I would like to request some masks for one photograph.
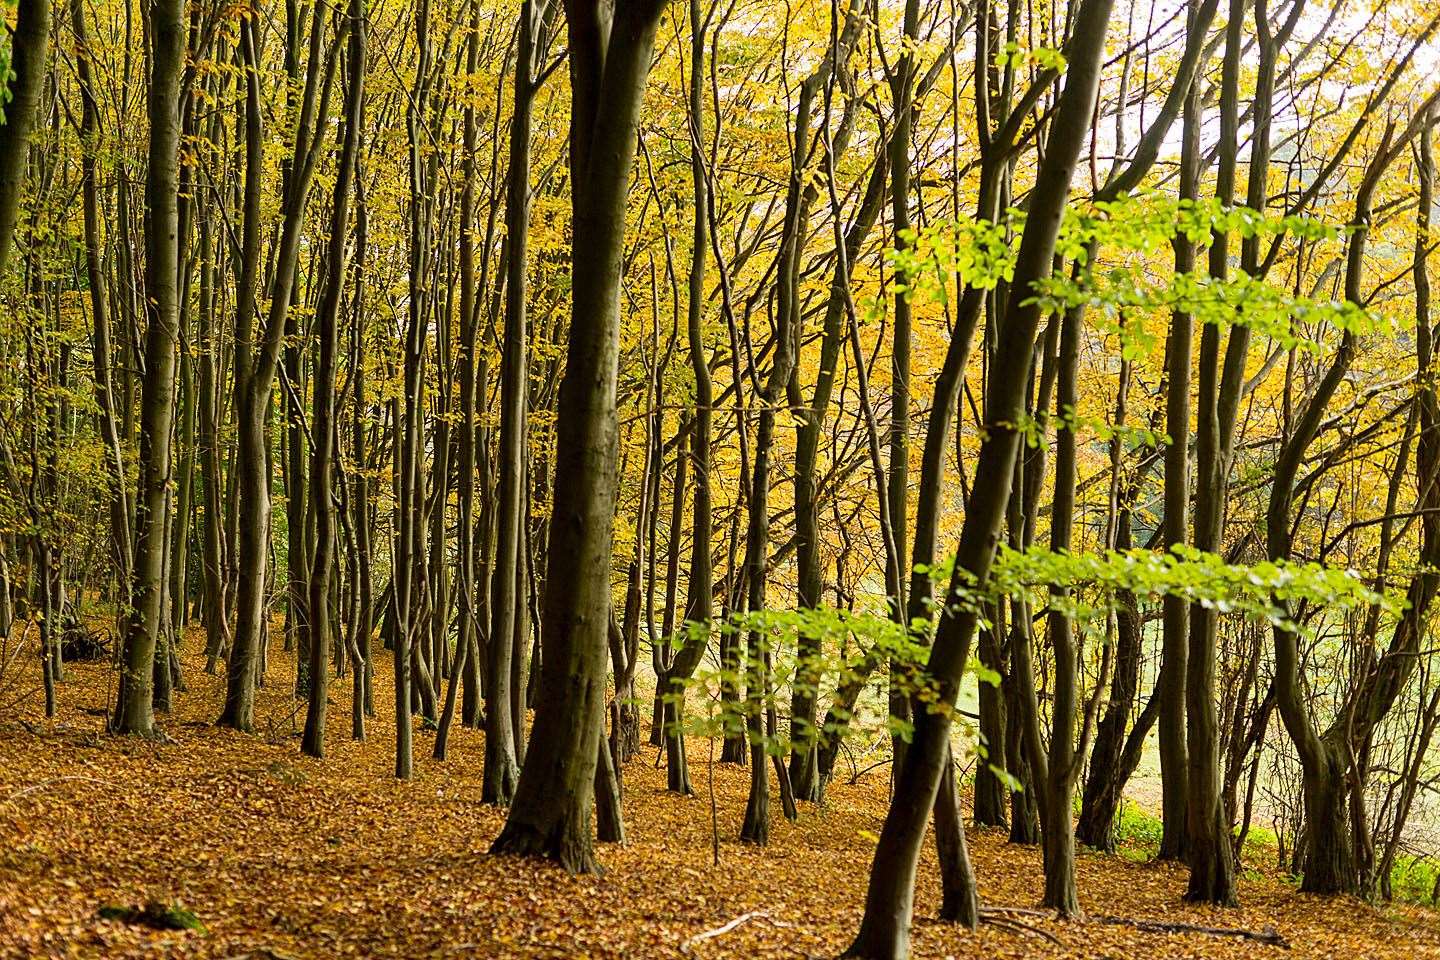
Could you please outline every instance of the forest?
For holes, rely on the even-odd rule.
[[[1430,267],[1439,264],[1440,9],[1415,0],[3,0],[0,169],[0,957],[1120,957],[1440,957],[1440,369]]]

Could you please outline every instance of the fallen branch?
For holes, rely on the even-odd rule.
[[[1270,945],[1289,950],[1290,944],[1273,925],[1267,925],[1259,931],[1237,928],[1215,927],[1177,922],[1143,920],[1104,915],[1092,915],[1092,919],[1099,923],[1130,926],[1145,932],[1177,934],[1199,934],[1218,937],[1231,937]]]
[[[679,946],[681,953],[688,954],[691,948],[697,943],[718,937],[730,932],[749,921],[764,921],[776,927],[789,927],[790,924],[773,919],[767,911],[752,911],[739,916],[718,927],[707,930],[686,939]]]

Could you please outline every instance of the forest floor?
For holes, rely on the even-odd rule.
[[[333,957],[832,957],[846,945],[858,922],[874,840],[886,808],[886,769],[874,770],[855,784],[836,782],[823,809],[806,806],[795,825],[776,815],[768,848],[737,844],[749,775],[739,768],[714,767],[721,865],[712,867],[708,746],[691,746],[695,798],[669,795],[651,747],[625,767],[627,845],[601,847],[602,876],[572,877],[544,865],[486,855],[504,815],[480,803],[482,736],[456,728],[446,762],[431,760],[432,732],[417,731],[415,779],[405,784],[392,779],[391,679],[383,657],[375,682],[377,712],[364,743],[349,740],[349,680],[334,683],[327,760],[300,757],[297,730],[303,716],[289,694],[294,660],[276,652],[257,706],[258,734],[249,737],[215,728],[224,677],[205,675],[195,637],[183,659],[189,689],[162,723],[169,743],[116,739],[101,733],[114,679],[109,664],[74,664],[60,690],[58,718],[46,722],[38,695],[0,723],[0,957],[204,957],[264,960]],[[1241,882],[1239,909],[1206,909],[1183,904],[1184,869],[1085,853],[1078,860],[1080,894],[1091,920],[1061,923],[1024,912],[973,933],[933,921],[939,893],[934,850],[927,848],[920,868],[914,946],[916,957],[1319,958],[1440,957],[1440,914],[1425,908],[1301,896],[1283,877],[1249,869]],[[1042,892],[1039,850],[1008,845],[1002,832],[977,831],[970,838],[983,901],[988,906],[1034,908]],[[185,905],[206,929],[159,931],[98,916],[104,907],[139,907],[149,902]],[[1101,921],[1100,916],[1260,931],[1273,926],[1291,948],[1215,935],[1157,933]]]

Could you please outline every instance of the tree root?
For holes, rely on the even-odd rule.
[[[1218,937],[1231,937],[1270,945],[1290,950],[1290,944],[1273,925],[1267,925],[1259,931],[1237,928],[1215,927],[1177,922],[1143,920],[1104,915],[1091,915],[1094,921],[1106,924],[1130,926],[1145,932],[1179,934],[1199,934]]]
[[[1036,936],[1056,946],[1063,946],[1062,941],[1053,934],[1013,916],[1018,910],[1003,908],[982,908],[980,912],[980,922],[1009,932]],[[1053,913],[1046,911],[1032,911],[1052,917]]]

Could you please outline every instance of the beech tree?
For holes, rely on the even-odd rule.
[[[570,42],[568,56],[571,81],[570,160],[574,221],[570,348],[559,400],[556,503],[565,505],[551,525],[548,579],[568,586],[546,594],[542,627],[545,644],[531,742],[505,826],[492,848],[495,853],[541,854],[578,873],[595,870],[590,827],[594,775],[602,714],[611,544],[610,520],[615,498],[616,390],[619,320],[619,289],[627,188],[652,46],[664,4],[637,0],[610,7],[582,0],[566,2]]]

